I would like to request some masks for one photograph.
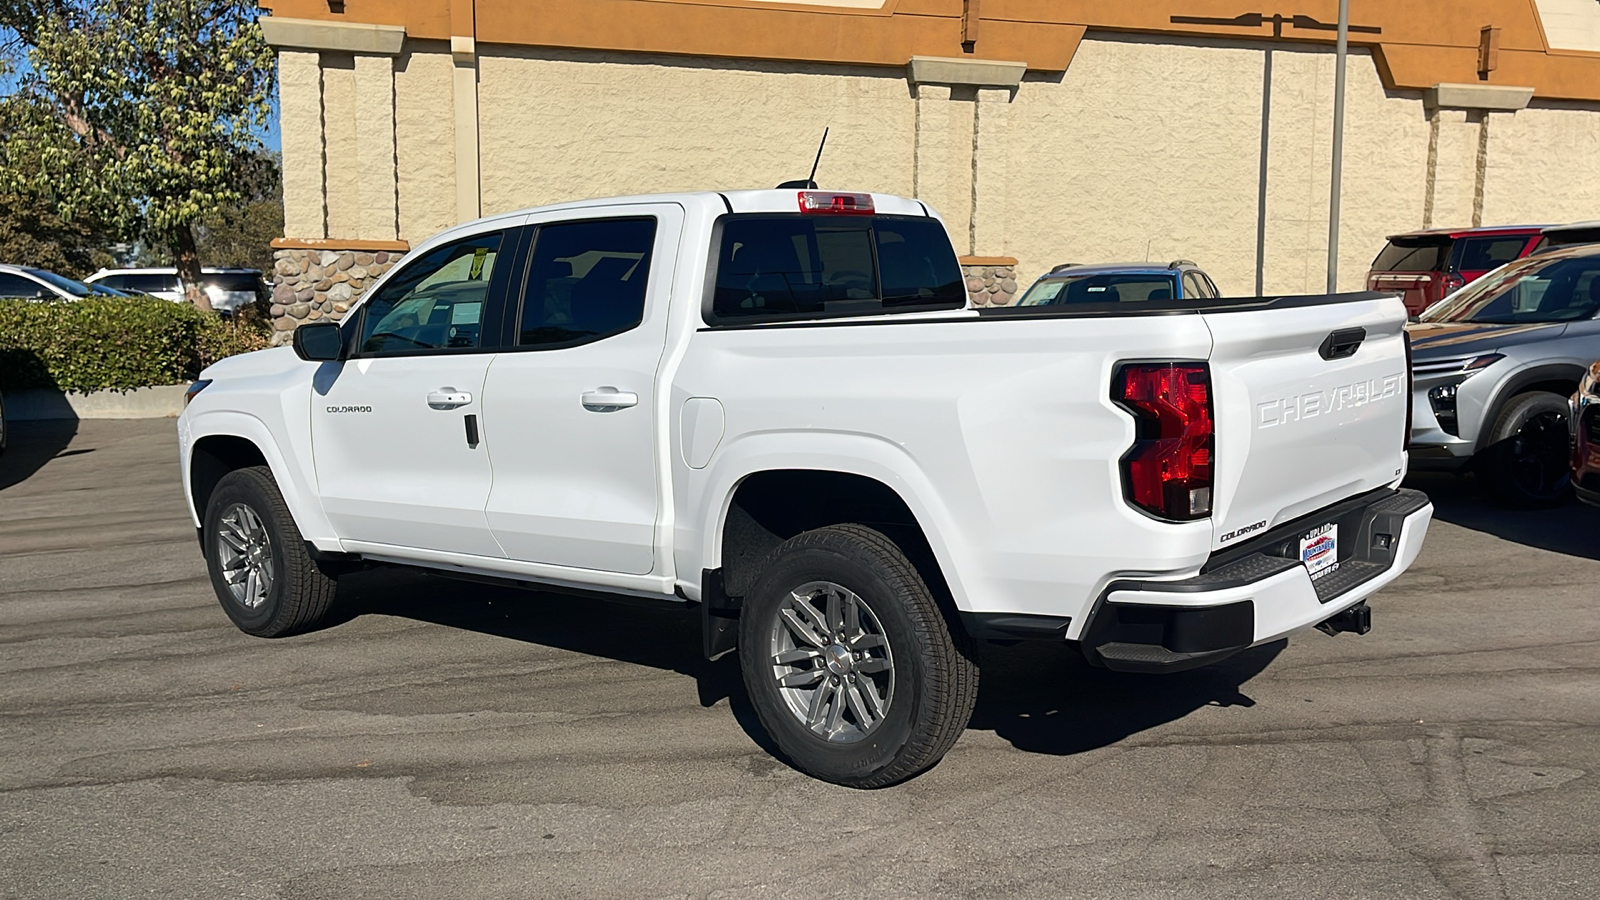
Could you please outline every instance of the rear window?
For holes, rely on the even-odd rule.
[[[1167,301],[1175,299],[1175,276],[1154,274],[1083,274],[1047,277],[1035,283],[1016,305],[1021,306],[1046,306],[1100,303]]]
[[[1528,236],[1509,236],[1511,237],[1473,238],[1463,240],[1457,269],[1469,271],[1484,271],[1496,268],[1518,258],[1528,241]]]
[[[260,277],[253,273],[209,273],[202,276],[203,280],[207,285],[214,286],[225,292],[232,292],[253,293],[257,291]]]
[[[778,215],[731,215],[723,218],[710,320],[721,323],[868,315],[965,307],[965,282],[942,223],[932,218],[880,216],[865,217]]]
[[[1373,271],[1442,271],[1452,243],[1449,238],[1399,238],[1390,241],[1374,261],[1372,267]]]
[[[100,282],[119,290],[141,293],[152,293],[177,290],[178,282],[176,274],[132,273],[105,278]]]

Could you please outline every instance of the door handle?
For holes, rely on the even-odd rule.
[[[472,394],[464,391],[459,391],[452,387],[444,387],[429,393],[427,399],[429,407],[438,410],[447,410],[459,408],[472,402]]]
[[[427,403],[430,408],[438,410],[452,410],[470,404],[473,398],[471,392],[459,391],[452,387],[443,387],[427,394]]]
[[[595,412],[611,412],[638,405],[639,399],[637,393],[620,391],[610,386],[605,386],[583,393],[581,397],[581,402],[585,409]]]

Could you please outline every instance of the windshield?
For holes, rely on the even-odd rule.
[[[1421,315],[1421,321],[1439,323],[1530,324],[1571,321],[1591,318],[1600,307],[1600,255],[1552,260],[1536,257],[1510,264],[1459,291]]]
[[[78,297],[86,296],[93,291],[90,287],[82,283],[45,270],[34,269],[29,271],[32,275],[63,291]]]
[[[1050,276],[1036,281],[1018,303],[1018,307],[1091,303],[1170,301],[1174,298],[1176,281],[1171,275],[1142,273],[1130,274],[1087,273],[1079,275]]]
[[[100,284],[87,284],[86,287],[95,294],[125,298],[131,296],[123,291],[116,290]]]

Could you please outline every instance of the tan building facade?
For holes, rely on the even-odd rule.
[[[1314,292],[1324,287],[1331,155],[1335,0],[1302,0],[1276,17],[1244,14],[1260,5],[1211,0],[1111,4],[1068,0],[490,0],[276,0],[262,25],[279,54],[286,224],[276,271],[283,329],[322,314],[335,318],[396,256],[442,228],[486,214],[583,197],[714,188],[768,187],[806,174],[824,126],[831,132],[817,178],[824,187],[915,195],[942,212],[978,303],[1012,303],[1016,286],[1061,262],[1194,258],[1231,294]],[[1386,233],[1423,227],[1600,218],[1600,4],[1590,0],[1431,0],[1406,4],[1353,0],[1340,248],[1340,287],[1356,289]]]

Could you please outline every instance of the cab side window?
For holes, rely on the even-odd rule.
[[[629,218],[560,223],[541,226],[536,235],[523,294],[517,346],[552,349],[595,341],[631,330],[642,323],[656,227],[655,218]]]
[[[491,277],[504,235],[499,231],[475,236],[435,248],[409,263],[364,304],[358,348],[365,355],[474,349],[479,346],[484,307]]]

